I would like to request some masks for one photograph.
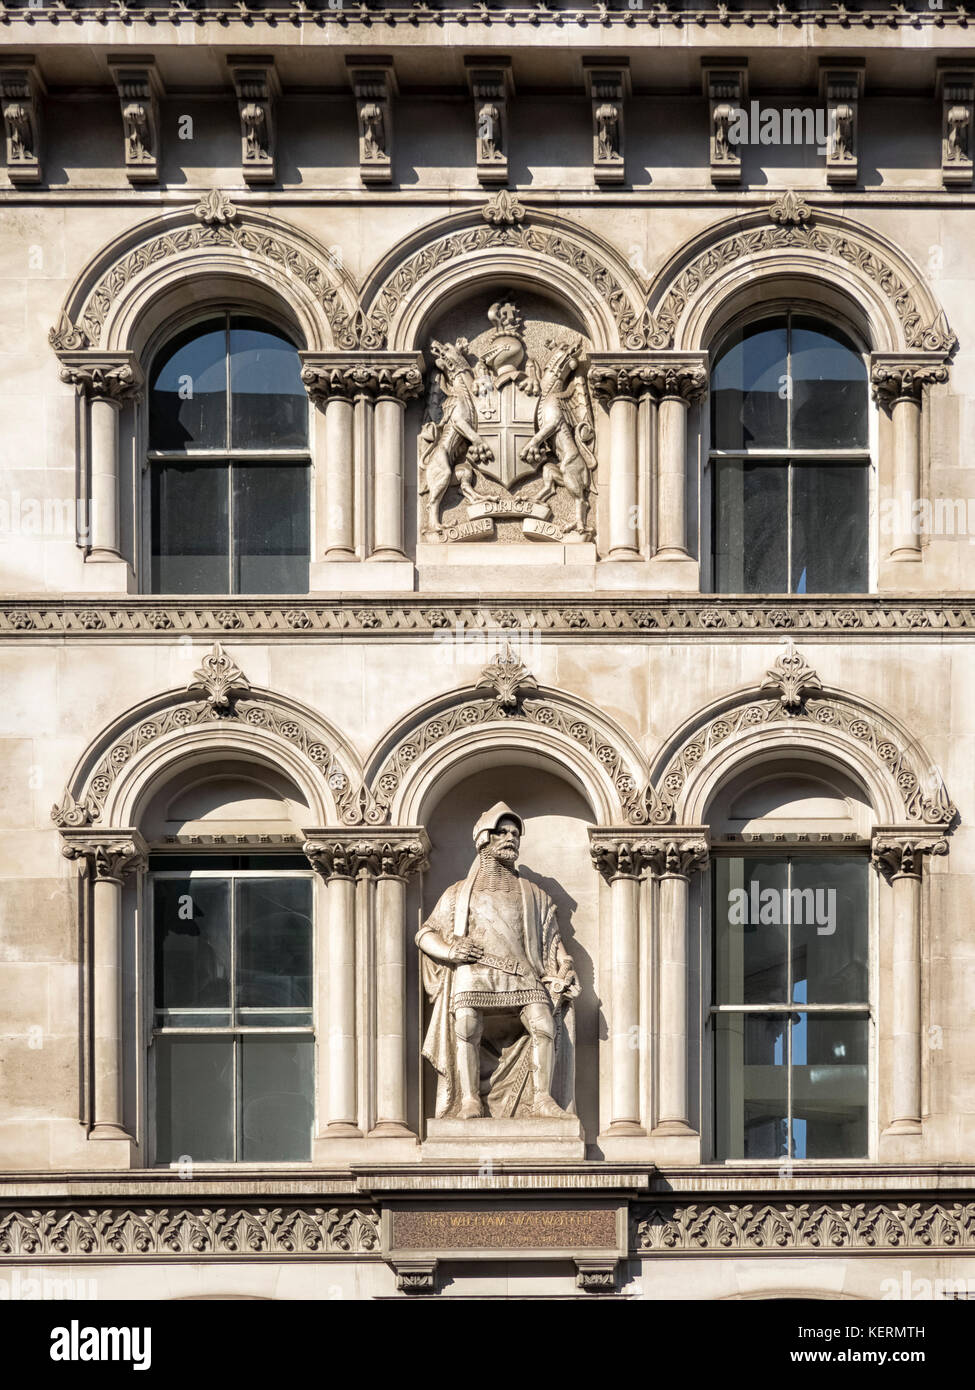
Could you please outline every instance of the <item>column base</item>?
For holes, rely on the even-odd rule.
[[[922,1125],[920,1119],[914,1118],[901,1118],[895,1120],[882,1132],[883,1136],[914,1135],[922,1133]]]
[[[673,1119],[662,1122],[653,1128],[651,1134],[656,1137],[689,1136],[698,1137],[697,1132],[684,1121]]]
[[[911,562],[918,563],[922,561],[922,553],[919,547],[912,547],[897,547],[890,552],[889,559],[895,562]]]
[[[329,1139],[363,1139],[363,1131],[351,1122],[333,1122],[328,1125],[324,1138]]]
[[[684,561],[692,558],[686,547],[674,546],[668,546],[660,548],[654,552],[653,559],[660,561]]]
[[[408,558],[403,551],[394,549],[383,548],[375,551],[367,557],[368,562],[406,561]]]
[[[417,1136],[405,1123],[393,1121],[378,1121],[374,1127],[368,1131],[368,1138],[405,1138],[416,1142]]]
[[[626,562],[641,561],[643,558],[638,550],[632,547],[619,547],[615,548],[611,548],[607,557],[609,561],[621,561]]]
[[[132,1136],[119,1125],[106,1123],[96,1123],[88,1135],[90,1141],[119,1140],[131,1143],[135,1142]]]

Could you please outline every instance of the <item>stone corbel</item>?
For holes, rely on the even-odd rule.
[[[271,56],[253,57],[229,57],[227,61],[237,98],[241,130],[242,176],[249,185],[275,183],[276,177],[275,140],[276,134],[275,105],[281,89]]]
[[[122,1028],[123,995],[122,892],[126,878],[143,870],[147,863],[148,849],[139,831],[133,828],[98,830],[66,827],[60,831],[64,857],[79,862],[81,870],[91,884],[92,903],[90,956],[91,964],[91,999],[92,1073],[91,1139],[132,1140],[124,1124],[124,1044]]]
[[[894,455],[891,485],[895,526],[889,558],[896,561],[918,561],[921,557],[920,528],[916,523],[921,481],[921,464],[922,412],[926,387],[948,381],[949,369],[944,353],[873,353],[870,359],[870,373],[873,398],[890,416],[892,422]]]
[[[576,1271],[576,1287],[588,1293],[601,1294],[610,1294],[616,1291],[617,1283],[618,1261],[577,1258],[573,1261]]]
[[[437,1259],[405,1260],[397,1258],[392,1265],[395,1275],[397,1292],[411,1296],[436,1294],[438,1290],[438,1263]]]
[[[593,178],[598,185],[617,185],[625,182],[625,149],[624,102],[630,94],[630,75],[628,66],[619,63],[610,64],[594,59],[583,59],[583,68],[587,94],[591,100],[593,137]]]
[[[321,1074],[329,1076],[325,1140],[360,1140],[367,1130],[369,1139],[404,1140],[408,1151],[418,1142],[407,1121],[406,986],[407,960],[406,881],[428,867],[430,842],[422,827],[380,827],[307,830],[303,852],[327,885],[327,912],[319,915],[318,959],[328,961],[320,1016],[329,1018],[321,1037]],[[356,1027],[357,960],[370,962],[373,996],[365,1018],[374,1020],[369,1033]],[[374,1083],[364,1111],[356,1080],[362,1065]]]
[[[30,185],[40,183],[43,178],[43,159],[41,97],[47,92],[31,55],[9,55],[0,62],[0,101],[4,117],[7,173],[13,185]]]
[[[720,60],[706,58],[701,61],[704,94],[709,103],[709,162],[711,182],[717,186],[736,185],[741,180],[741,159],[738,145],[730,138],[733,127],[747,97],[747,60],[743,58]]]
[[[475,135],[475,164],[478,181],[485,186],[504,184],[508,181],[508,105],[514,89],[510,59],[502,58],[488,64],[482,59],[466,58],[465,63],[470,88],[474,101]]]
[[[119,94],[123,131],[125,172],[131,184],[155,183],[159,176],[160,142],[159,101],[163,91],[161,80],[151,55],[130,58],[109,58],[109,66]]]
[[[826,181],[831,186],[855,185],[858,180],[858,103],[863,94],[865,65],[862,59],[840,63],[827,59],[820,59],[820,98],[826,103],[828,139],[826,162]]]
[[[77,394],[84,399],[87,414],[88,458],[88,559],[96,561],[120,561],[119,459],[119,416],[122,407],[141,400],[144,381],[140,365],[134,353],[127,351],[110,353],[93,350],[59,351],[61,381],[75,387]]]
[[[885,1137],[921,1133],[922,1022],[921,1011],[921,889],[924,858],[948,854],[948,843],[944,827],[920,827],[916,825],[876,826],[871,842],[871,862],[890,889],[893,919],[892,1006],[892,1114],[884,1133]]]
[[[366,62],[360,59],[346,59],[355,99],[358,140],[358,164],[361,181],[367,186],[389,184],[392,180],[392,149],[393,135],[392,100],[398,91],[392,57],[379,57]]]
[[[317,527],[315,557],[326,561],[364,559],[405,561],[405,407],[422,392],[424,363],[421,353],[302,352],[302,379],[313,403],[325,413],[324,428],[315,430]],[[368,489],[372,508],[358,503]]]
[[[942,106],[942,133],[941,160],[942,180],[945,187],[970,186],[973,173],[973,145],[975,113],[975,70],[946,63],[938,63],[937,87]]]

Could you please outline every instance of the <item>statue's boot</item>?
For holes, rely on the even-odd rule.
[[[459,1118],[464,1119],[478,1118],[483,1116],[483,1108],[479,1093],[480,1043],[460,1042],[458,1047],[459,1077],[462,1095],[462,1102],[459,1112]]]
[[[537,1034],[532,1037],[532,1073],[535,1093],[532,1112],[535,1116],[555,1118],[563,1117],[566,1113],[553,1098],[550,1092],[551,1081],[554,1067],[554,1040],[544,1035]]]

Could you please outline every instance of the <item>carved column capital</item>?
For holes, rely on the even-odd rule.
[[[339,878],[355,879],[361,876],[406,879],[427,868],[429,863],[430,841],[423,827],[384,827],[374,830],[364,829],[344,830],[340,828],[307,831],[303,851],[314,869],[326,879]]]
[[[660,352],[635,352],[618,355],[597,353],[590,354],[589,384],[593,394],[606,405],[618,397],[639,398],[649,396],[657,400],[676,398],[688,404],[704,398],[708,389],[708,355],[704,353],[685,354]]]
[[[301,378],[310,397],[315,404],[323,405],[333,398],[354,400],[363,397],[370,399],[394,399],[404,403],[422,393],[424,362],[421,353],[321,353],[301,352]]]
[[[81,861],[82,872],[89,876],[93,882],[113,882],[121,885],[128,875],[138,872],[147,866],[148,848],[140,832],[133,828],[114,830],[88,830],[66,828],[61,830],[62,854],[68,859]]]
[[[709,832],[706,826],[677,826],[658,833],[651,832],[643,846],[646,862],[654,878],[676,878],[689,879],[694,874],[707,868],[709,860]]]
[[[141,399],[144,381],[142,371],[134,353],[129,352],[109,353],[87,350],[57,353],[61,364],[60,378],[66,384],[74,385],[78,394],[86,396],[88,400],[106,400],[120,405]]]
[[[592,827],[589,832],[591,858],[596,871],[609,882],[619,878],[640,878],[647,866],[643,850],[643,833],[634,833],[632,828],[614,828]]]
[[[924,856],[929,855],[941,856],[948,854],[948,842],[943,831],[935,828],[927,830],[912,826],[878,826],[874,832],[871,843],[871,864],[888,882],[905,877],[921,880]]]
[[[874,400],[888,411],[898,400],[905,399],[920,403],[925,387],[946,382],[949,378],[949,367],[941,353],[876,353],[871,355],[871,387]]]

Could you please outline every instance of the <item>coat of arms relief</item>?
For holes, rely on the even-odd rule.
[[[491,305],[486,314],[492,328],[475,339],[476,348],[465,338],[429,344],[436,370],[419,443],[420,530],[425,541],[522,540],[569,542],[591,541],[590,508],[596,466],[594,421],[584,362],[586,349],[584,340],[564,327],[542,337],[539,325],[526,324],[516,304],[506,298]]]

